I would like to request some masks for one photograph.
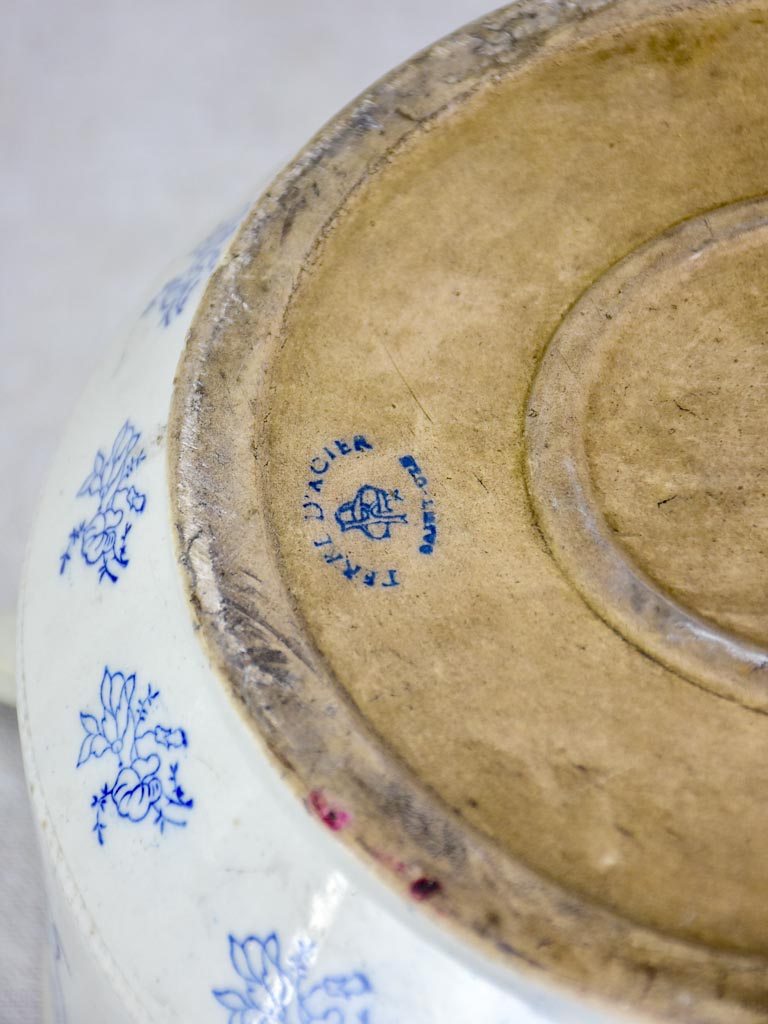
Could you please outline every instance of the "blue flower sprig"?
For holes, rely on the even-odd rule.
[[[120,817],[136,824],[150,817],[162,835],[167,825],[186,827],[186,816],[194,805],[179,782],[179,761],[165,763],[170,750],[188,747],[187,733],[181,728],[169,728],[159,724],[143,729],[161,692],[148,683],[145,696],[137,697],[135,674],[112,673],[105,667],[100,689],[102,717],[85,712],[79,714],[84,733],[77,763],[78,769],[92,758],[110,757],[116,774],[92,797],[90,806],[95,812],[94,830],[100,845],[104,845],[105,816],[112,807]]]
[[[200,283],[209,277],[217,265],[227,242],[234,233],[246,212],[247,206],[236,217],[217,226],[212,233],[195,248],[190,255],[190,262],[182,273],[168,281],[146,307],[142,315],[146,316],[154,310],[159,314],[159,324],[167,328],[184,310],[192,294]]]
[[[60,558],[59,574],[63,575],[78,545],[84,562],[88,565],[98,565],[100,582],[106,578],[116,584],[120,572],[128,566],[127,539],[135,520],[146,509],[146,495],[126,482],[146,459],[145,450],[137,448],[141,434],[127,421],[117,435],[109,455],[97,450],[92,471],[77,492],[77,498],[94,497],[98,499],[97,510],[90,520],[84,520],[70,531],[66,548]]]
[[[370,1024],[370,1010],[366,1003],[373,990],[366,975],[359,972],[347,975],[327,976],[313,984],[309,981],[310,970],[316,955],[316,945],[306,940],[300,943],[297,951],[283,965],[279,938],[273,931],[264,940],[252,935],[240,942],[233,935],[229,935],[230,957],[233,968],[244,984],[236,988],[212,990],[216,999],[229,1013],[228,1024],[311,1024],[318,1021],[327,1024]]]

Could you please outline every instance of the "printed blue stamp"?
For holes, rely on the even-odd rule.
[[[410,455],[400,457],[400,465],[407,470],[415,485],[421,491],[421,500],[420,505],[423,535],[419,551],[425,555],[430,555],[434,550],[437,534],[437,521],[434,506],[434,500],[429,496],[428,487],[428,481],[415,459]]]
[[[97,503],[95,513],[70,531],[66,548],[60,557],[59,573],[63,575],[77,548],[85,564],[98,567],[99,582],[108,579],[115,584],[122,570],[128,566],[127,539],[136,519],[146,510],[146,495],[127,482],[145,459],[145,451],[138,446],[141,434],[127,421],[119,432],[108,455],[98,449],[95,457],[92,471],[77,492],[77,498],[94,498]]]
[[[80,721],[85,734],[81,744],[77,764],[79,769],[93,758],[105,758],[110,764],[109,779],[92,798],[90,806],[95,812],[94,830],[100,845],[104,845],[105,817],[111,811],[124,820],[136,824],[149,820],[163,834],[166,825],[184,827],[194,801],[186,795],[178,779],[179,763],[171,752],[188,746],[187,734],[182,728],[148,724],[154,717],[160,692],[149,682],[143,694],[139,695],[135,674],[113,673],[105,666],[100,688],[101,709],[95,714],[80,712]]]
[[[146,316],[153,312],[157,315],[160,326],[169,327],[173,321],[181,315],[199,284],[208,279],[216,267],[227,244],[242,220],[249,207],[244,207],[236,217],[217,226],[212,233],[195,248],[190,255],[189,263],[182,273],[168,281],[146,307],[142,315]]]
[[[369,1005],[373,989],[366,975],[360,972],[312,979],[312,966],[316,957],[316,946],[308,940],[300,941],[296,951],[283,962],[280,941],[275,932],[262,939],[251,934],[241,942],[229,935],[229,952],[231,964],[240,980],[236,988],[213,989],[214,998],[229,1012],[228,1024],[312,1024],[317,1021],[329,1024],[372,1024]]]
[[[349,439],[338,438],[329,442],[309,462],[302,508],[304,522],[309,524],[313,546],[323,562],[340,574],[341,578],[371,589],[388,589],[400,586],[403,578],[402,563],[408,560],[408,549],[424,556],[432,555],[436,547],[438,526],[434,500],[429,489],[429,480],[412,454],[393,455],[379,449],[364,435],[358,434]]]
[[[342,532],[358,528],[370,540],[383,540],[390,538],[392,527],[396,524],[407,524],[407,516],[392,511],[391,502],[403,500],[398,490],[390,492],[370,485],[361,486],[353,499],[340,505],[335,514],[336,521]]]

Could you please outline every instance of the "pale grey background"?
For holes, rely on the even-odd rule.
[[[0,41],[0,357],[0,612],[14,601],[23,547],[44,471],[90,368],[172,259],[184,253],[250,194],[256,182],[292,154],[332,114],[376,78],[426,44],[487,10],[482,0],[324,0],[81,0],[74,2],[4,0]],[[0,726],[0,1024],[38,1024],[37,990],[42,918],[37,868],[23,790],[13,714],[1,711]]]

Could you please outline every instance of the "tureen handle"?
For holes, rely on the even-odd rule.
[[[16,621],[14,612],[9,610],[0,612],[0,702],[15,706],[15,657]]]

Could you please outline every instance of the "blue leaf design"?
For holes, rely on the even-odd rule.
[[[277,964],[280,959],[280,947],[279,940],[276,934],[273,932],[268,935],[263,944],[264,952],[265,956],[274,963]]]
[[[103,735],[97,733],[95,734],[88,734],[83,741],[80,750],[76,767],[78,767],[91,757],[99,758],[109,749],[109,745]]]
[[[102,706],[106,710],[112,711],[111,691],[112,677],[107,666],[105,666],[100,689],[100,697]]]
[[[156,742],[167,749],[185,747],[187,744],[185,731],[181,729],[169,729],[159,725],[155,727],[154,734]]]
[[[322,987],[327,996],[347,999],[364,994],[371,991],[370,983],[364,975],[357,973],[350,976],[326,977],[322,983]]]
[[[99,494],[101,490],[105,459],[102,453],[98,451],[95,458],[93,471],[83,484],[77,493],[77,497]]]
[[[229,938],[230,944],[230,958],[233,966],[238,975],[246,981],[260,983],[260,978],[251,967],[248,957],[245,950],[245,943],[239,943],[231,934]]]
[[[279,1006],[284,1006],[291,1000],[291,986],[283,969],[280,964],[280,948],[279,941],[275,933],[271,933],[264,942],[262,946],[262,984],[269,995],[270,1001]]]
[[[135,673],[126,677],[123,686],[123,694],[129,706],[132,701],[135,690],[136,680]]]
[[[128,490],[126,500],[129,507],[134,512],[139,513],[143,512],[146,501],[146,496],[137,491],[135,487],[131,486]]]
[[[239,993],[233,990],[214,990],[213,994],[218,1001],[229,1010],[243,1010],[248,1008],[248,1003],[245,997]]]
[[[99,725],[95,716],[81,712],[80,715],[80,719],[83,726],[88,734],[94,734],[99,732]]]
[[[94,737],[91,733],[83,740],[80,750],[76,767],[80,767],[84,763],[91,757],[93,745]]]
[[[139,439],[140,435],[127,420],[114,440],[110,460],[113,466],[118,464],[127,457],[136,445]]]

